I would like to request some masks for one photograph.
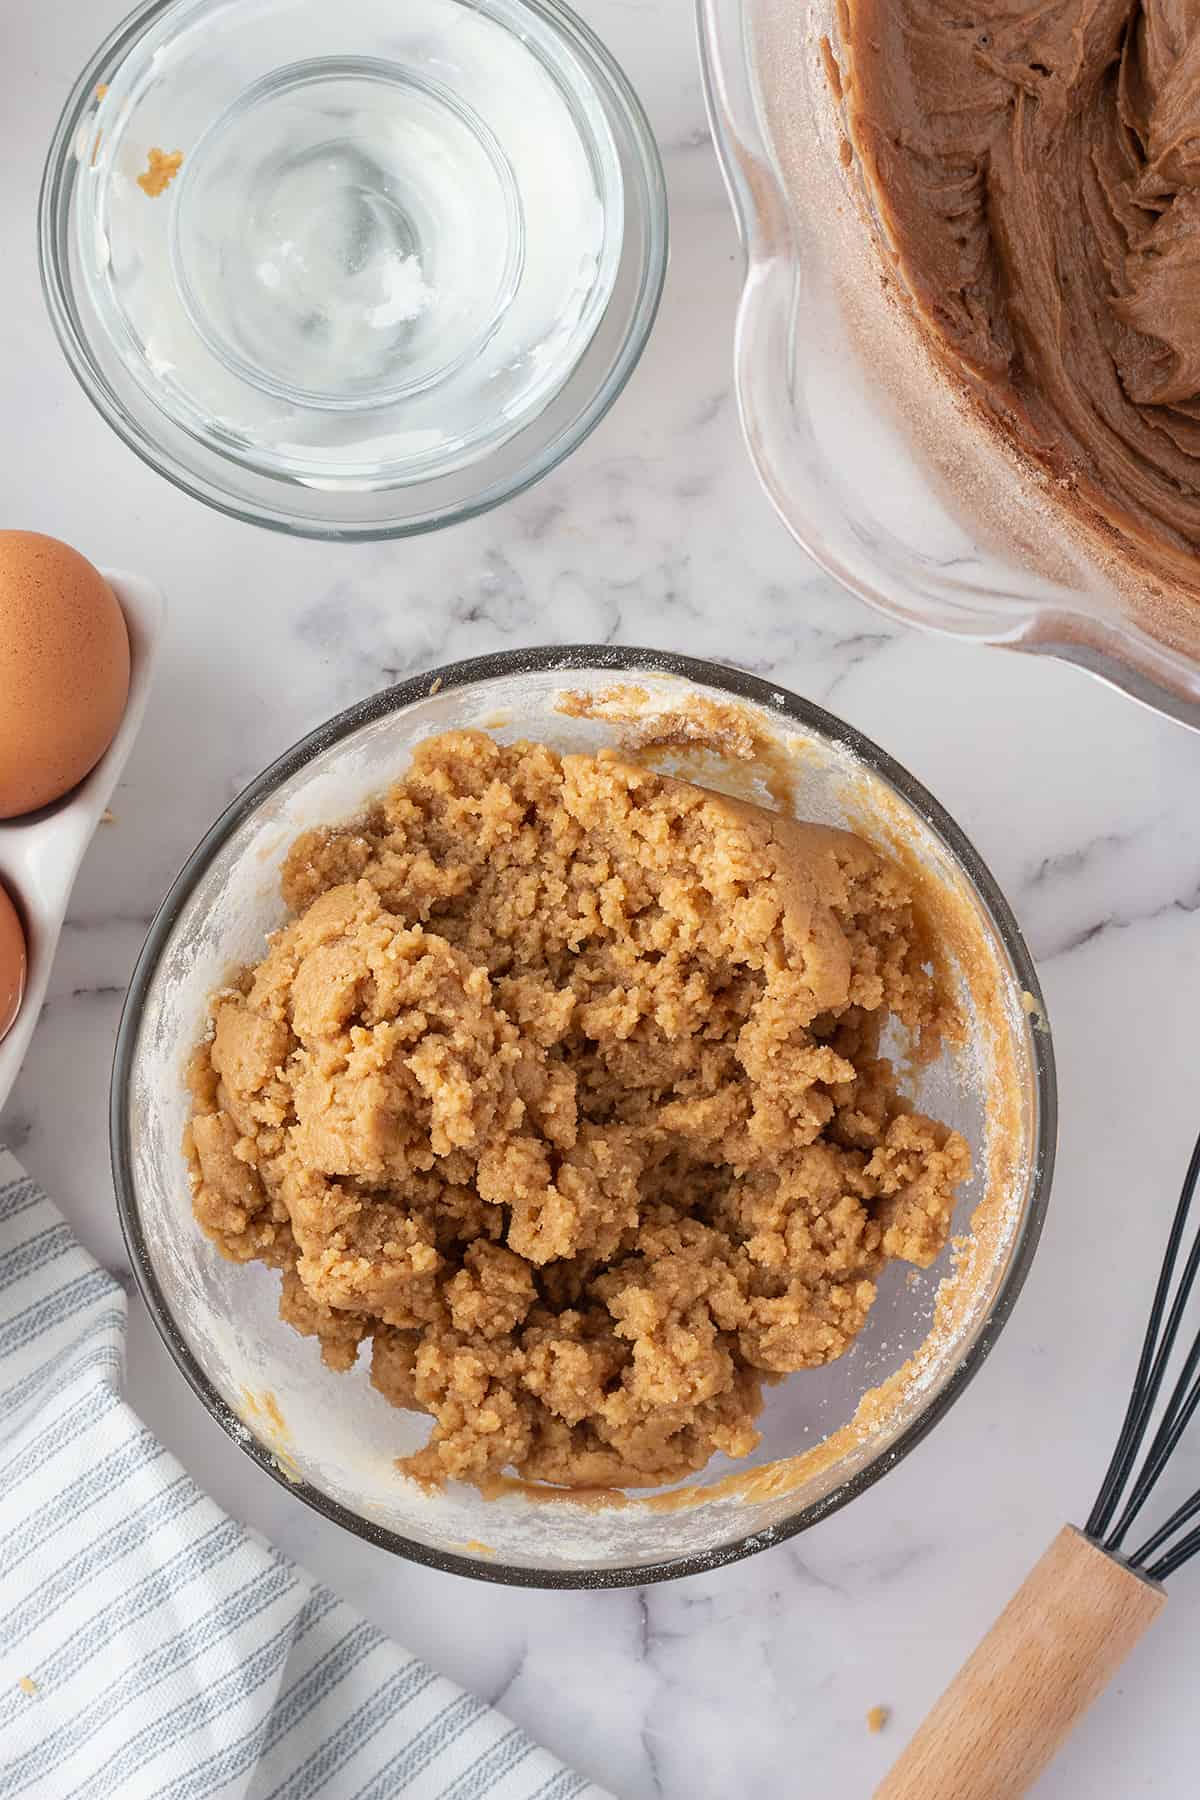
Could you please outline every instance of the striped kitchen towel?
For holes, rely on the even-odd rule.
[[[386,1639],[271,1546],[223,1514],[138,1420],[119,1394],[125,1325],[125,1294],[74,1239],[63,1218],[10,1156],[0,1148],[0,1800],[199,1800],[202,1795],[241,1800],[393,1800],[607,1800],[599,1789],[564,1767],[501,1716]]]

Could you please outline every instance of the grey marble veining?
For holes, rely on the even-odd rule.
[[[899,633],[820,576],[777,525],[742,452],[728,374],[740,259],[703,117],[689,8],[632,0],[587,0],[583,8],[639,85],[665,149],[675,246],[661,323],[630,388],[588,444],[554,476],[500,512],[427,540],[350,549],[288,541],[218,518],[171,489],[121,448],[76,390],[42,317],[32,220],[42,153],[68,82],[126,0],[9,0],[3,34],[8,72],[0,165],[0,226],[8,252],[0,352],[4,521],[66,536],[98,562],[145,571],[166,589],[172,614],[145,729],[81,875],[39,1031],[0,1128],[106,1265],[127,1273],[106,1167],[106,1084],[122,994],[154,905],[200,833],[247,779],[298,736],[361,694],[439,662],[504,646],[585,640],[666,646],[739,664],[832,707],[883,744],[930,786],[975,840],[1015,906],[1044,973],[1063,1087],[1059,1173],[1041,1250],[1015,1315],[969,1392],[918,1451],[872,1490],[807,1536],[710,1576],[636,1592],[548,1595],[470,1584],[384,1558],[299,1506],[237,1453],[182,1385],[135,1300],[127,1370],[132,1402],[222,1504],[284,1546],[401,1640],[486,1697],[626,1800],[737,1800],[768,1794],[862,1797],[1059,1524],[1086,1512],[1117,1428],[1168,1216],[1200,1113],[1195,1071],[1200,958],[1200,741],[1061,665]],[[1038,1789],[1040,1800],[1194,1792],[1200,1733],[1194,1702],[1200,1567],[1178,1576],[1165,1617]],[[1200,1439],[1192,1440],[1172,1479],[1200,1483]],[[875,1703],[893,1712],[878,1738],[864,1724]]]

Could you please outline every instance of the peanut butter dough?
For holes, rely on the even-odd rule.
[[[1144,570],[1188,591],[1200,591],[1200,319],[1200,12],[1193,0],[963,0],[840,0],[842,69],[837,77],[856,147],[910,289],[935,339],[1010,439],[1058,479],[1063,499]]]
[[[929,1048],[957,1026],[904,876],[854,835],[786,819],[627,763],[459,732],[423,744],[406,778],[359,823],[304,835],[287,857],[283,893],[296,918],[272,938],[265,958],[213,1001],[213,1032],[193,1059],[194,1114],[187,1136],[197,1220],[225,1256],[266,1262],[282,1272],[281,1315],[344,1371],[370,1339],[373,1383],[394,1404],[433,1415],[430,1443],[401,1466],[422,1479],[480,1479],[510,1467],[526,1478],[576,1486],[658,1485],[700,1469],[715,1450],[741,1457],[754,1447],[762,1384],[840,1356],[862,1326],[889,1258],[927,1265],[941,1252],[969,1154],[961,1137],[905,1108],[877,1042],[889,1011]]]

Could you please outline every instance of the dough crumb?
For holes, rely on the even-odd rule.
[[[889,1721],[891,1715],[889,1707],[881,1705],[875,1705],[869,1709],[866,1715],[866,1722],[868,1730],[873,1734],[878,1734],[883,1730]]]
[[[970,1157],[962,1137],[907,1107],[879,1041],[890,1018],[931,1051],[960,1021],[931,971],[938,962],[906,876],[857,836],[785,817],[633,765],[614,753],[560,756],[540,744],[500,745],[481,732],[456,732],[422,743],[405,778],[361,820],[304,834],[289,850],[282,881],[292,920],[272,937],[263,960],[213,997],[211,1030],[192,1058],[193,1115],[185,1136],[197,1221],[225,1256],[281,1272],[280,1315],[344,1372],[369,1345],[372,1383],[394,1405],[433,1416],[429,1444],[400,1465],[417,1480],[490,1482],[505,1470],[562,1487],[612,1490],[674,1482],[719,1453],[742,1458],[755,1447],[763,1386],[842,1356],[866,1320],[881,1272],[893,1258],[926,1267],[942,1252]]]
[[[35,1697],[39,1695],[40,1691],[38,1684],[28,1675],[20,1677],[17,1685],[24,1694],[30,1697]]]
[[[147,169],[137,177],[137,185],[150,197],[159,197],[178,173],[184,159],[182,151],[166,153],[159,147],[149,149]]]

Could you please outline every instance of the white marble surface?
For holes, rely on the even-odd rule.
[[[385,1558],[309,1512],[255,1469],[210,1422],[168,1362],[137,1299],[132,1300],[127,1383],[134,1404],[220,1502],[283,1545],[376,1620],[628,1800],[729,1800],[772,1794],[862,1797],[1060,1522],[1085,1514],[1114,1436],[1174,1193],[1200,1116],[1196,1050],[1200,992],[1200,740],[1059,665],[897,633],[821,577],[791,543],[761,497],[739,441],[728,375],[739,255],[704,123],[688,9],[681,0],[586,0],[584,9],[638,83],[663,144],[673,207],[674,257],[661,325],[625,397],[569,466],[508,508],[427,541],[350,549],[287,541],[222,519],[174,492],[113,439],[69,377],[43,316],[34,252],[34,206],[42,153],[67,84],[125,0],[6,0],[0,31],[7,80],[0,130],[0,230],[6,271],[0,319],[0,521],[66,536],[96,561],[143,571],[165,587],[173,613],[144,732],[80,879],[40,1026],[0,1130],[109,1267],[126,1267],[107,1172],[105,1113],[109,1061],[125,984],[154,906],[186,853],[221,806],[263,763],[328,714],[397,676],[492,647],[584,639],[668,646],[739,662],[832,707],[882,742],[938,794],[977,842],[1013,901],[1042,969],[1056,1035],[1063,1106],[1059,1171],[1042,1247],[1012,1322],[964,1400],[899,1470],[813,1533],[717,1574],[640,1591],[545,1595],[459,1581]],[[1036,1791],[1042,1799],[1196,1792],[1199,1565],[1176,1577],[1165,1617]],[[1200,1434],[1171,1473],[1180,1495],[1200,1481]],[[863,1715],[877,1702],[893,1709],[884,1734],[869,1736]]]

